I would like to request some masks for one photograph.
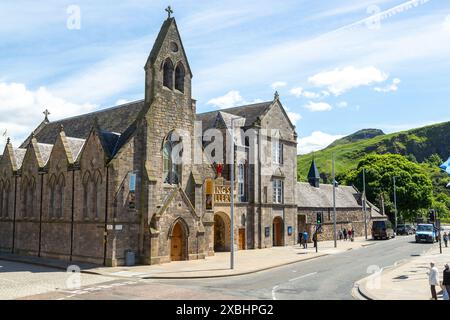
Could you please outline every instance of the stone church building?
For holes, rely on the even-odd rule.
[[[234,213],[234,245],[240,250],[255,249],[296,244],[298,230],[313,219],[302,215],[305,210],[314,211],[300,194],[304,188],[297,181],[297,134],[282,105],[278,95],[271,101],[200,114],[196,113],[196,102],[191,95],[191,81],[193,76],[175,19],[170,16],[163,24],[145,66],[145,99],[88,114],[51,122],[46,111],[44,120],[19,147],[13,147],[9,140],[0,159],[0,251],[14,253],[116,266],[124,264],[126,252],[132,250],[141,264],[155,264],[181,260],[202,259],[217,252],[230,250],[230,231],[231,175],[235,176]],[[231,143],[235,157],[229,162],[211,162],[205,151],[209,146],[205,139],[208,129],[216,129],[225,135],[224,147]],[[177,163],[171,155],[178,153],[184,157],[200,160]],[[264,133],[277,128],[277,139]],[[361,212],[360,202],[355,199],[353,210]],[[255,132],[250,139],[238,134],[249,131]],[[187,148],[198,144],[200,138],[200,149]],[[231,130],[235,123],[239,130]]]

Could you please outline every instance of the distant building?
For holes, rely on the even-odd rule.
[[[324,217],[322,231],[318,240],[330,240],[334,239],[333,235],[334,221],[333,192],[333,184],[320,184],[320,174],[313,159],[308,175],[308,182],[298,182],[296,200],[298,207],[298,228],[299,232],[306,230],[310,234],[314,234],[316,227],[316,221],[317,213],[323,213]],[[355,187],[349,186],[338,186],[336,189],[336,227],[337,231],[344,229],[351,229],[355,230],[355,236],[365,236],[365,218],[363,208],[363,195]],[[371,237],[371,231],[372,221],[377,220],[386,220],[386,218],[375,205],[367,201],[366,209],[366,213],[368,236]]]

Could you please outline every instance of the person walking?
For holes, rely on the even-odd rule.
[[[343,234],[342,230],[339,230],[338,236],[339,234],[339,239],[341,242],[343,238]]]
[[[303,245],[304,249],[307,249],[308,237],[309,236],[307,231],[305,230],[304,229],[303,236]]]
[[[313,238],[314,248],[318,247],[317,246],[317,236],[318,238],[317,233],[316,231],[313,235]]]
[[[349,229],[348,232],[348,236],[349,240],[353,241],[352,236],[352,229]]]
[[[347,230],[344,228],[343,232],[344,240],[345,241],[347,241]]]
[[[428,273],[427,273],[429,277],[429,283],[432,297],[431,300],[437,300],[436,286],[439,286],[439,273],[437,267],[436,267],[434,262],[430,262],[430,268]]]
[[[448,236],[447,232],[444,232],[443,237],[443,239],[446,249],[448,246],[449,234]]]
[[[450,302],[450,268],[448,264],[446,264],[443,273],[443,281],[442,283],[446,292],[446,299],[444,300],[449,300]]]

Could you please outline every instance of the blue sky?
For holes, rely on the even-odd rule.
[[[299,152],[304,153],[322,148],[337,138],[363,128],[379,128],[387,132],[394,132],[450,119],[450,2],[437,0],[354,0],[310,1],[303,0],[191,1],[74,1],[1,1],[0,6],[0,139],[0,149],[4,146],[4,130],[16,146],[43,120],[42,112],[46,107],[51,111],[50,119],[54,120],[143,98],[144,76],[143,67],[166,13],[163,8],[172,5],[193,72],[193,95],[201,112],[264,100],[272,100],[275,89],[280,92],[281,100],[297,128],[299,136]]]

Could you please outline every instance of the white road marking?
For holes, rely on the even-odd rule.
[[[304,278],[312,276],[318,273],[316,272],[312,273],[311,273],[292,279],[290,279],[289,282],[291,282]],[[272,292],[272,298],[273,300],[277,300],[276,297],[276,292],[279,288],[281,285],[281,284],[273,287]]]
[[[272,292],[272,298],[273,300],[277,300],[275,294],[276,290],[280,287],[279,286],[278,284],[277,286],[273,287]]]
[[[316,272],[308,274],[292,279],[288,281],[291,282],[304,278],[312,276],[318,273]]]

